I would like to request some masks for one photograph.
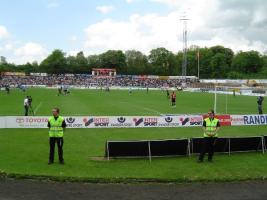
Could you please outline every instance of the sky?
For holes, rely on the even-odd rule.
[[[182,41],[183,25],[181,20],[184,16],[189,19],[187,24],[188,34],[188,46],[195,45],[202,47],[208,47],[216,45],[222,45],[232,49],[236,52],[241,51],[256,50],[267,55],[267,0],[261,0],[99,0],[95,1],[91,0],[0,0],[0,56],[5,56],[8,62],[19,64],[36,61],[40,62],[55,49],[60,49],[68,55],[74,55],[81,50],[87,55],[98,54],[110,50],[139,50],[148,55],[153,48],[164,47],[171,51],[176,52],[183,49]]]

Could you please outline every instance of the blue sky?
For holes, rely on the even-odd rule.
[[[43,43],[52,48],[69,48],[68,41],[73,34],[83,38],[83,34],[82,30],[89,25],[102,20],[106,18],[110,18],[120,20],[126,18],[130,15],[138,12],[139,13],[144,14],[148,12],[158,12],[163,13],[163,11],[167,12],[167,9],[163,9],[159,4],[153,4],[153,7],[147,3],[138,3],[129,5],[125,0],[115,0],[111,1],[101,0],[96,1],[82,0],[49,1],[45,0],[8,0],[1,2],[0,23],[6,25],[13,36],[23,42],[31,41]],[[114,12],[104,14],[96,10],[96,6],[103,6],[105,5],[111,5],[115,8]]]
[[[189,45],[210,46],[219,44],[228,46],[237,51],[254,49],[263,52],[267,51],[265,35],[267,20],[266,12],[267,4],[264,0],[256,0],[253,5],[248,1],[235,0],[235,5],[232,0],[190,0],[186,1],[178,0],[102,0],[95,1],[82,0],[0,0],[0,55],[6,57],[8,61],[18,63],[31,62],[35,60],[40,61],[54,49],[61,49],[68,54],[74,54],[80,51],[84,51],[86,55],[100,53],[109,49],[119,49],[123,50],[132,49],[139,50],[147,54],[151,49],[163,46],[175,52],[182,49],[182,25],[179,19],[185,13],[191,19],[188,25],[189,33]]]

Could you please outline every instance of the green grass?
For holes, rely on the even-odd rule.
[[[7,95],[4,91],[0,92],[0,102],[2,106],[0,108],[0,115],[23,115],[23,100],[27,94],[33,96],[33,107],[36,111],[36,115],[50,115],[53,107],[58,106],[61,110],[61,115],[127,115],[146,115],[175,114],[181,114],[206,113],[209,108],[213,108],[214,102],[214,94],[202,93],[177,92],[177,107],[175,108],[171,107],[166,97],[166,93],[159,91],[149,91],[149,95],[144,91],[134,91],[132,95],[128,95],[128,91],[112,91],[109,93],[97,90],[72,90],[70,96],[57,96],[57,90],[47,89],[29,89],[26,93],[16,90],[12,90],[10,95]],[[228,95],[227,112],[233,114],[240,114],[257,113],[256,97],[240,96],[232,97],[232,95]],[[217,109],[218,113],[226,113],[226,95],[218,95]]]
[[[104,129],[68,129],[65,134],[64,153],[66,165],[62,166],[56,163],[51,166],[47,166],[48,156],[48,134],[46,129],[0,129],[0,170],[9,176],[24,177],[53,177],[53,179],[62,180],[113,181],[127,181],[135,179],[142,180],[179,182],[184,181],[223,181],[257,179],[265,179],[267,175],[267,154],[255,153],[242,153],[230,155],[216,154],[214,164],[206,163],[200,164],[196,163],[196,157],[154,158],[151,163],[146,159],[117,159],[109,161],[94,160],[90,157],[100,157],[104,155],[104,147],[106,140],[132,140],[178,138],[201,137],[202,132],[200,127],[192,128],[168,128]],[[73,90],[70,96],[56,96],[56,90],[42,89],[31,89],[25,93],[33,96],[35,108],[39,105],[37,115],[49,115],[53,106],[60,106],[63,115],[157,115],[161,113],[206,113],[209,108],[213,106],[213,95],[207,94],[180,92],[177,96],[177,108],[171,108],[164,93],[157,91],[150,91],[148,95],[143,91],[136,91],[130,97],[127,91],[112,91],[108,93],[90,90]],[[25,94],[19,91],[11,91],[10,95],[0,92],[0,106],[0,115],[23,115],[23,109],[22,103]],[[255,97],[235,97],[229,96],[228,110],[232,113],[255,113]],[[266,126],[248,126],[244,127],[223,127],[220,132],[220,136],[245,136],[262,135],[267,133]],[[218,102],[222,110],[226,106]],[[225,95],[221,95],[220,101],[224,99]]]

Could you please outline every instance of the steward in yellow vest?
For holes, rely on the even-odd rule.
[[[48,164],[53,164],[54,162],[54,156],[55,144],[57,144],[58,148],[58,155],[60,164],[64,164],[63,153],[63,139],[64,131],[66,127],[66,125],[65,121],[63,117],[59,116],[59,109],[57,108],[55,108],[52,110],[53,116],[48,119],[49,137],[50,148],[49,159]]]
[[[201,151],[199,157],[198,162],[203,162],[204,157],[207,151],[208,153],[208,161],[211,162],[212,162],[212,160],[214,152],[214,148],[216,140],[216,139],[218,136],[218,132],[220,125],[219,121],[216,117],[215,119],[215,114],[213,110],[210,110],[208,113],[208,117],[203,120],[203,126],[204,136]]]

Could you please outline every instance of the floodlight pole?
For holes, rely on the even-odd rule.
[[[200,58],[199,47],[198,50],[197,54],[198,64],[198,79],[200,79]]]
[[[217,113],[217,109],[216,111],[217,105],[217,87],[215,84],[215,88],[214,101],[214,112]]]
[[[226,108],[225,111],[226,109],[226,115],[228,112],[228,94],[226,92],[226,106],[225,104]]]
[[[183,56],[182,71],[182,76],[186,77],[187,73],[187,22],[189,19],[184,16],[181,18],[180,19],[183,23]]]

